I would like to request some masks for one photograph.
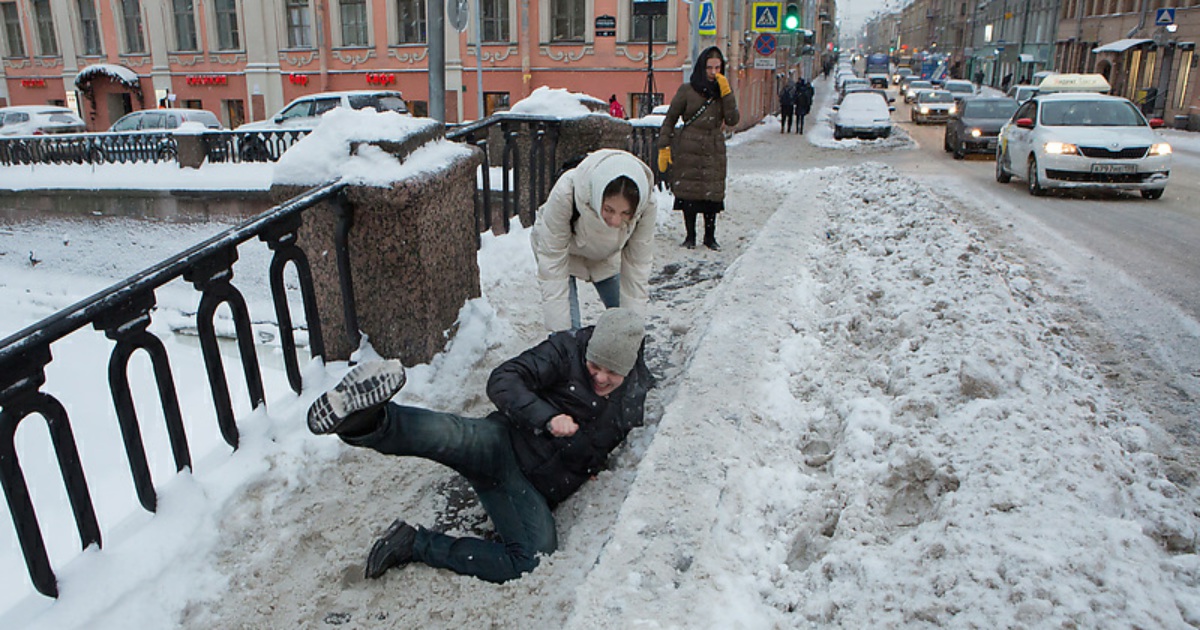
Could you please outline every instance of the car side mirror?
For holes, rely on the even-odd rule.
[[[839,110],[839,105],[833,105],[832,109],[835,111]]]
[[[888,108],[889,112],[894,112],[896,108],[893,106],[889,106]]]
[[[276,124],[281,124],[284,122],[285,118],[281,115],[278,115],[273,119]]]
[[[891,103],[895,102],[895,97],[891,97],[889,96],[888,98],[888,102]]]
[[[1164,120],[1160,118],[1152,118],[1148,121],[1150,127],[1156,129],[1163,127],[1165,124]]]
[[[1034,121],[1030,118],[1018,118],[1015,123],[1017,127],[1025,129],[1032,129],[1034,126]]]

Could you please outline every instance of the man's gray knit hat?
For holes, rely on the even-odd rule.
[[[599,318],[587,348],[586,359],[615,373],[625,376],[633,369],[645,332],[643,319],[637,312],[626,308],[612,308],[604,311]]]

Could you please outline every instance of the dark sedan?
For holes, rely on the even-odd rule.
[[[944,139],[944,150],[953,153],[955,159],[963,159],[967,153],[982,153],[995,154],[998,135],[1001,128],[1011,117],[1018,106],[1017,100],[1009,98],[976,98],[959,101],[960,107],[947,121]]]

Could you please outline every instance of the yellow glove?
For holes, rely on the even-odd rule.
[[[716,81],[719,87],[721,97],[724,97],[732,92],[731,88],[727,79],[723,74],[718,73],[716,76]]]
[[[658,155],[658,160],[657,164],[659,172],[665,172],[672,163],[671,152],[670,147],[666,147],[659,150]]]

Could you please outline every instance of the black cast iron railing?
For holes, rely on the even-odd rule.
[[[57,597],[57,583],[16,449],[15,436],[21,420],[38,413],[46,422],[82,547],[103,541],[75,441],[70,414],[58,399],[43,390],[55,343],[89,325],[116,342],[108,363],[109,387],[139,503],[149,512],[156,511],[157,499],[128,376],[131,357],[140,349],[149,357],[177,472],[193,465],[170,361],[162,341],[149,330],[156,303],[155,290],[179,278],[191,283],[201,296],[196,318],[201,350],[221,437],[234,449],[238,444],[238,431],[214,324],[216,309],[225,304],[232,314],[241,366],[251,404],[256,407],[266,402],[246,301],[231,279],[239,250],[256,237],[274,253],[267,273],[290,388],[299,393],[303,385],[292,317],[283,277],[290,264],[298,280],[312,357],[326,356],[311,268],[296,239],[306,210],[323,203],[332,203],[336,220],[334,241],[346,334],[353,346],[360,339],[351,273],[348,240],[355,219],[342,183],[332,183],[313,190],[250,219],[0,341],[0,480],[32,583],[41,594]],[[519,215],[529,225],[548,194],[558,167],[557,152],[561,120],[532,116],[502,114],[449,130],[446,138],[476,146],[501,164],[502,188],[493,192],[488,161],[483,165],[473,204],[478,232],[492,230],[493,212],[498,209],[506,232],[511,218]],[[217,150],[235,162],[247,136],[235,132],[207,133],[209,151]],[[635,127],[628,148],[650,165],[658,128]],[[271,160],[297,139],[276,132],[260,132]],[[65,151],[71,140],[58,136],[40,147]]]
[[[43,164],[81,164],[172,163],[178,161],[181,144],[196,140],[210,163],[275,162],[289,148],[307,134],[309,130],[274,130],[270,131],[206,131],[193,135],[168,132],[100,133],[48,135],[0,138],[0,166]]]
[[[324,357],[324,345],[309,262],[296,242],[303,212],[321,203],[333,203],[339,223],[349,223],[352,213],[343,193],[345,184],[335,183],[320,187],[248,220],[0,341],[0,479],[34,588],[48,596],[57,596],[57,584],[15,446],[16,427],[28,416],[39,413],[46,421],[82,547],[103,542],[73,433],[71,416],[56,398],[42,390],[55,344],[86,326],[94,327],[116,343],[108,363],[109,386],[138,499],[143,508],[153,513],[158,505],[128,376],[130,357],[139,349],[149,355],[177,472],[192,464],[169,358],[162,342],[148,330],[156,304],[155,291],[180,277],[201,293],[197,317],[199,340],[221,436],[233,449],[238,445],[238,431],[214,325],[216,308],[225,304],[232,314],[243,373],[252,407],[263,405],[265,398],[246,301],[233,282],[233,266],[240,248],[256,237],[273,252],[269,270],[269,284],[279,328],[285,369],[291,388],[299,394],[303,385],[292,320],[283,279],[288,264],[294,268],[299,284],[308,332],[308,348],[313,357]],[[355,321],[348,269],[338,269],[343,278],[343,299],[348,322]],[[335,241],[339,264],[344,264],[348,230],[338,228]]]

